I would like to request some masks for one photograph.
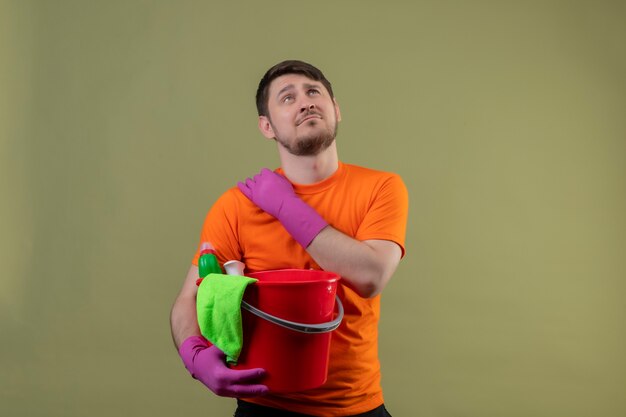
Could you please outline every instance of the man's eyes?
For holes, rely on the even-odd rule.
[[[292,94],[287,94],[281,98],[281,102],[286,103],[292,102],[295,98],[296,97]],[[310,96],[316,95],[320,95],[321,94],[319,90],[320,89],[308,89],[305,93]]]

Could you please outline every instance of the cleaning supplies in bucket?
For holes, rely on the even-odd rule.
[[[215,250],[209,242],[203,242],[200,249],[200,255],[198,263],[199,268],[198,291],[196,297],[196,308],[198,324],[202,335],[226,354],[227,363],[236,364],[243,345],[243,335],[241,319],[241,305],[243,294],[247,286],[256,281],[256,279],[240,276],[229,276],[223,275],[217,259]]]
[[[267,372],[264,382],[273,392],[296,392],[318,387],[326,381],[328,368],[331,334],[341,323],[344,311],[336,292],[339,275],[324,271],[291,269],[255,272],[243,275],[243,264],[238,261],[231,261],[226,269],[230,273],[239,275],[222,275],[218,264],[211,259],[216,255],[206,248],[206,260],[198,263],[205,266],[201,268],[197,301],[198,322],[203,335],[226,354],[229,362],[234,369],[264,368]],[[203,278],[202,272],[208,272]]]

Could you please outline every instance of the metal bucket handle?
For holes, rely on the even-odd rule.
[[[290,321],[274,316],[259,309],[242,300],[242,308],[257,316],[270,322],[285,328],[299,332],[312,334],[317,333],[326,333],[334,330],[338,328],[343,318],[344,314],[343,306],[337,294],[335,297],[338,311],[338,315],[335,319],[329,322],[317,324],[307,324]]]

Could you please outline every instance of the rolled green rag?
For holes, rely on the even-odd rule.
[[[241,303],[246,287],[257,280],[252,278],[234,275],[227,275],[211,273],[205,277],[199,286],[196,300],[197,316],[198,322],[202,335],[226,354],[227,362],[236,364],[243,346],[243,336],[241,312]]]

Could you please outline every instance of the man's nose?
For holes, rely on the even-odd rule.
[[[300,110],[301,112],[310,111],[314,109],[315,109],[315,104],[311,103],[303,103]]]

